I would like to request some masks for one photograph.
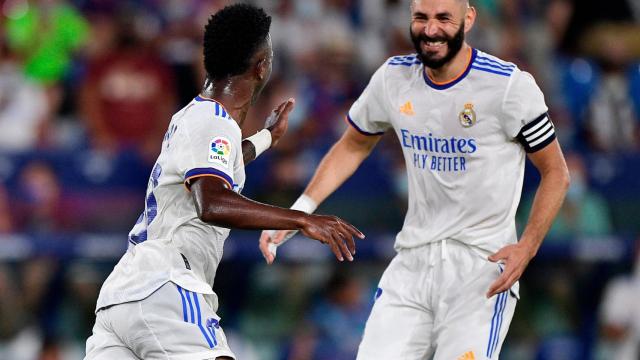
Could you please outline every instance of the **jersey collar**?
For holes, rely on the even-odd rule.
[[[471,48],[471,55],[469,56],[469,60],[465,70],[452,80],[445,82],[436,82],[431,79],[428,75],[425,67],[423,65],[422,70],[424,79],[427,85],[437,90],[443,90],[452,87],[462,80],[467,76],[471,69],[471,65],[472,65],[477,55],[477,51],[475,48]]]
[[[197,95],[194,100],[197,102],[212,102],[216,105],[215,114],[218,116],[222,115],[220,116],[231,119],[233,118],[231,116],[222,103],[213,99],[199,95]]]

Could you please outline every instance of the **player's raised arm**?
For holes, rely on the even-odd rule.
[[[311,214],[317,207],[322,202],[330,195],[352,175],[362,162],[371,152],[382,136],[366,136],[350,126],[324,157],[306,189],[298,201],[291,208]],[[290,231],[262,231],[259,247],[267,262],[271,264],[276,258],[271,243],[278,244],[286,238],[291,237],[296,232]]]
[[[245,166],[249,163],[254,160],[263,152],[272,147],[276,146],[282,136],[285,134],[288,127],[288,114],[292,111],[295,104],[295,100],[292,97],[275,108],[265,122],[264,129],[255,134],[242,140],[242,148],[243,158]]]
[[[341,138],[330,150],[324,157],[306,189],[303,193],[317,204],[321,203],[351,176],[364,160],[371,152],[382,136],[368,136],[360,133],[352,127],[349,126]]]
[[[209,176],[205,176],[192,179],[190,187],[198,216],[202,221],[214,225],[227,228],[258,229],[270,228],[277,229],[293,229],[301,231],[305,236],[319,241],[328,245],[339,260],[343,261],[345,257],[351,261],[355,252],[355,245],[353,237],[365,238],[363,234],[352,225],[334,216],[310,215],[300,211],[286,209],[268,205],[253,201],[229,189],[226,182],[221,178]]]

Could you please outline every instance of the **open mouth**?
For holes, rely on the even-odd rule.
[[[422,45],[423,49],[424,50],[428,52],[437,52],[443,49],[447,46],[447,42],[445,41],[422,41]]]

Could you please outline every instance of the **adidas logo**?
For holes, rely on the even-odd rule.
[[[476,360],[475,355],[473,351],[469,351],[460,356],[457,360]]]
[[[411,102],[409,101],[408,100],[405,104],[400,107],[400,111],[401,113],[406,115],[411,116],[415,115],[415,113]]]

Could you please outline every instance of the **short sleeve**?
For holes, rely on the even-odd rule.
[[[554,126],[548,114],[548,108],[544,100],[544,96],[542,92],[531,75],[526,72],[518,71],[513,74],[513,77],[505,95],[503,106],[504,116],[502,123],[503,128],[508,137],[516,140],[521,143],[528,153],[535,152],[545,147],[549,144],[556,138]]]
[[[387,98],[385,94],[385,86],[384,75],[386,67],[386,63],[375,72],[366,88],[357,100],[351,107],[347,116],[347,120],[351,126],[364,135],[372,136],[381,135],[392,126],[389,121],[389,115],[386,109]]]
[[[178,166],[180,172],[187,187],[194,178],[205,176],[212,176],[220,178],[226,182],[229,189],[233,189],[234,179],[234,169],[242,150],[239,130],[231,118],[223,118],[211,115],[209,117],[188,122],[182,143],[178,145],[181,149],[176,149]]]

